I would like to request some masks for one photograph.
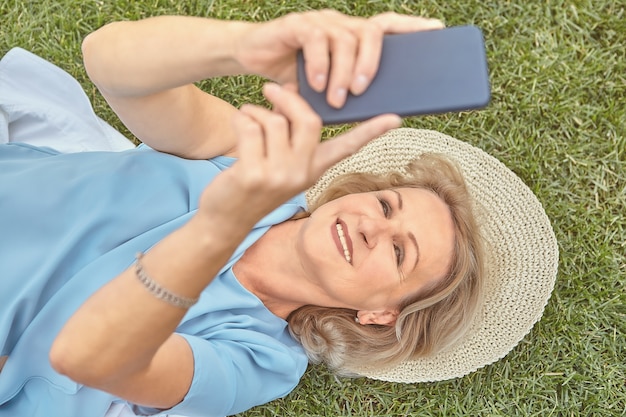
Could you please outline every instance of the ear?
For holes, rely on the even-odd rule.
[[[377,310],[375,311],[361,311],[357,312],[358,322],[363,325],[368,324],[375,324],[380,325],[391,326],[395,325],[396,320],[400,312],[396,310]]]

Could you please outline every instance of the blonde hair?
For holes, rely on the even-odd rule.
[[[383,175],[359,173],[343,175],[335,179],[310,208],[311,212],[323,204],[348,194],[368,192],[392,188],[409,187],[431,190],[449,206],[455,229],[455,247],[450,269],[446,277],[427,293],[419,296],[408,294],[401,306],[395,326],[371,325],[362,325],[355,322],[356,311],[307,305],[292,312],[288,318],[290,332],[303,345],[312,363],[324,363],[337,373],[343,375],[357,374],[359,368],[378,369],[395,365],[403,361],[434,354],[451,346],[465,333],[482,299],[482,282],[483,270],[481,241],[471,207],[471,200],[462,176],[457,167],[443,156],[435,154],[424,154],[409,164],[404,173],[394,172]]]

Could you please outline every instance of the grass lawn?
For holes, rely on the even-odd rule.
[[[81,66],[80,41],[87,33],[110,21],[166,14],[180,14],[261,21],[293,11],[330,7],[362,17],[389,10],[441,18],[449,25],[473,24],[482,28],[487,44],[493,94],[491,104],[484,111],[407,119],[404,125],[438,130],[479,146],[502,161],[525,181],[544,205],[556,233],[561,254],[556,288],[543,317],[530,333],[505,359],[458,380],[425,384],[398,384],[362,379],[337,379],[321,367],[310,367],[299,387],[285,398],[251,410],[245,416],[300,416],[304,415],[381,416],[626,416],[626,139],[626,3],[617,0],[439,1],[322,1],[73,0],[0,1],[0,55],[17,45],[32,51],[66,69],[82,83],[100,115],[124,131],[116,118],[89,82]],[[261,101],[258,78],[233,77],[204,84],[207,89],[236,104]]]

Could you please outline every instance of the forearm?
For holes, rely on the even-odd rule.
[[[83,52],[86,69],[94,83],[104,92],[121,96],[147,95],[215,76],[239,74],[245,72],[234,56],[240,36],[254,23],[218,20],[183,16],[162,16],[138,21],[128,21],[111,23],[88,35],[83,42]]]
[[[54,342],[50,355],[53,366],[59,371],[82,383],[102,387],[112,386],[134,374],[145,372],[150,366],[157,352],[174,331],[187,311],[169,304],[155,297],[138,280],[133,265],[97,292],[71,317]],[[247,233],[248,227],[225,221],[218,224],[196,215],[190,222],[155,245],[142,259],[144,271],[163,287],[176,294],[195,299],[218,272]]]

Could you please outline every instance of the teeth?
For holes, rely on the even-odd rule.
[[[347,245],[344,232],[342,227],[341,224],[336,224],[336,227],[339,238],[340,241],[344,252],[344,256],[347,262],[351,263],[351,258]]]

